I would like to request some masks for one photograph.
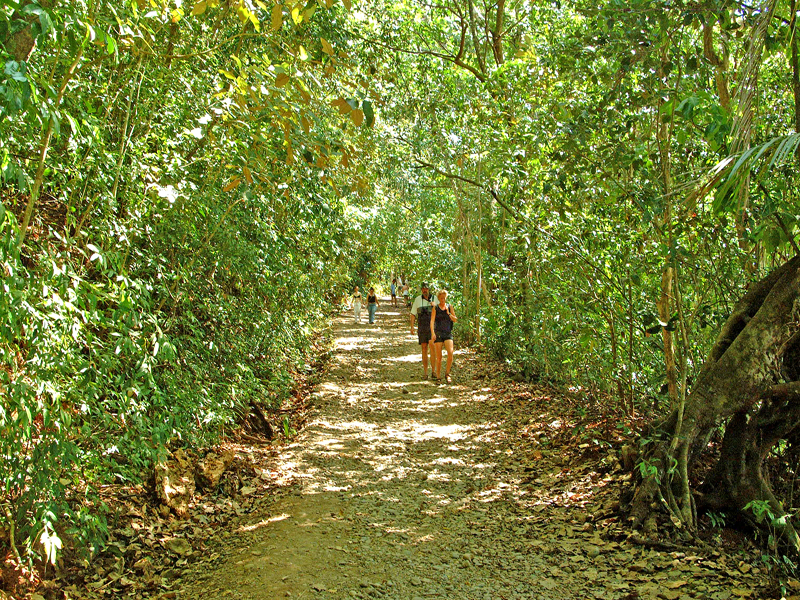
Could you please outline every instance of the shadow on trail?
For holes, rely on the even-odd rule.
[[[714,567],[680,562],[675,556],[636,549],[599,534],[610,530],[615,519],[594,516],[612,513],[596,497],[614,480],[572,448],[549,443],[554,433],[562,430],[565,421],[545,392],[525,391],[530,404],[515,403],[470,370],[468,353],[457,353],[452,386],[423,379],[419,346],[409,330],[407,310],[380,310],[376,325],[352,323],[352,314],[344,313],[336,320],[337,345],[328,371],[314,393],[315,417],[292,443],[280,449],[277,470],[298,484],[268,507],[252,515],[237,539],[250,541],[216,568],[197,576],[197,585],[186,587],[186,598],[260,600],[287,598],[421,600],[425,598],[456,600],[560,600],[564,598],[641,599],[724,597],[707,594]],[[698,576],[688,584],[688,571]]]

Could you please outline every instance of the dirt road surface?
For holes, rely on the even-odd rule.
[[[313,394],[314,413],[308,425],[278,453],[276,469],[292,476],[297,483],[251,512],[213,560],[196,565],[175,592],[178,598],[263,600],[285,598],[481,599],[660,598],[672,599],[761,597],[767,571],[749,556],[657,550],[626,542],[614,510],[618,493],[602,494],[606,486],[624,485],[625,474],[614,474],[614,451],[591,447],[593,463],[581,464],[568,457],[570,451],[548,444],[548,427],[560,427],[560,416],[547,412],[547,400],[532,390],[523,400],[497,396],[480,359],[458,347],[451,385],[423,379],[419,346],[409,331],[407,310],[382,303],[375,325],[353,322],[352,314],[343,313],[335,323],[335,350],[330,367]],[[520,418],[527,419],[526,444],[520,446]]]

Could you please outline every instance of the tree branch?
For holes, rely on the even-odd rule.
[[[502,200],[495,190],[467,177],[447,172],[439,168],[432,164],[417,157],[414,157],[414,161],[420,166],[431,169],[438,174],[448,178],[458,180],[472,185],[489,193],[498,203],[502,207],[517,220],[529,224],[529,221],[517,211],[513,209],[506,203]]]
[[[349,32],[352,37],[388,50],[414,56],[432,56],[449,62],[469,72],[481,82],[485,82],[485,76],[475,67],[461,60],[460,55],[456,56],[432,50],[416,50],[397,47],[385,42],[372,38],[364,38],[351,31]],[[462,37],[461,44],[463,50],[464,37],[462,32]]]
[[[38,164],[33,183],[21,226],[17,243],[18,251],[22,248],[33,213],[40,194],[44,178],[45,162],[52,138],[54,127],[54,116],[50,113],[47,126],[43,133],[40,145]],[[63,98],[67,85],[74,75],[83,56],[84,47],[81,45],[75,58],[63,78],[53,105],[53,111],[58,109]]]

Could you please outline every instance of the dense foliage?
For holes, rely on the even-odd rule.
[[[265,408],[278,407],[308,363],[311,341],[347,284],[360,255],[349,251],[358,222],[346,216],[349,188],[356,189],[357,149],[369,136],[375,117],[367,90],[342,83],[348,70],[335,25],[345,10],[341,5],[294,7],[210,0],[189,5],[147,2],[31,3],[1,9],[4,74],[0,86],[0,160],[2,164],[2,293],[0,445],[4,531],[27,552],[53,558],[65,533],[83,540],[89,548],[103,542],[104,517],[90,499],[98,483],[139,481],[170,446],[206,444],[247,413],[252,402]]]
[[[447,284],[462,287],[466,312],[479,310],[484,343],[522,374],[615,395],[626,411],[642,410],[674,382],[673,403],[686,388],[742,288],[786,257],[798,224],[785,154],[779,161],[784,171],[744,192],[712,195],[694,192],[706,173],[742,146],[743,131],[732,137],[733,126],[750,109],[749,143],[755,145],[793,131],[793,90],[785,84],[792,72],[790,12],[769,21],[760,68],[761,105],[746,108],[742,79],[748,77],[749,53],[764,8],[723,1],[704,6],[646,1],[602,4],[505,2],[481,5],[453,0],[430,10],[427,5],[371,5],[368,14],[392,15],[361,26],[368,48],[392,48],[403,65],[384,64],[382,84],[411,90],[401,97],[393,96],[383,115],[395,125],[393,154],[405,168],[406,177],[391,173],[409,204],[410,231],[419,231],[416,247],[435,254],[426,260],[443,273],[462,273]],[[433,245],[423,238],[435,228]],[[742,181],[743,167],[730,181]]]
[[[304,367],[311,338],[347,288],[401,273],[414,285],[424,278],[453,291],[462,339],[481,343],[521,377],[551,381],[614,400],[616,410],[632,413],[678,405],[742,288],[793,252],[798,220],[793,177],[799,93],[794,1],[766,1],[756,6],[725,0],[697,4],[644,0],[586,3],[451,0],[435,5],[410,1],[269,3],[253,0],[55,2],[42,0],[0,10],[0,145],[2,261],[0,455],[4,490],[1,520],[28,552],[51,557],[67,531],[93,545],[102,541],[102,515],[76,501],[99,482],[136,480],[170,445],[207,443],[248,412],[249,404],[278,405]]]

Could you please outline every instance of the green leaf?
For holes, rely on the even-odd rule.
[[[369,127],[373,127],[375,122],[375,117],[371,101],[367,100],[363,100],[362,106],[367,126]]]
[[[68,113],[63,113],[68,122],[70,127],[74,135],[78,135],[80,133],[80,129],[78,124],[76,120]]]
[[[48,35],[55,30],[55,28],[50,16],[46,11],[42,11],[42,12],[39,16],[39,20],[41,25],[42,31],[42,35]]]
[[[695,108],[699,105],[700,101],[698,97],[694,96],[691,96],[681,101],[676,110],[682,116],[689,121],[693,116]]]
[[[300,10],[300,6],[295,6],[291,11],[291,17],[295,25],[299,25],[303,20],[303,15]]]

